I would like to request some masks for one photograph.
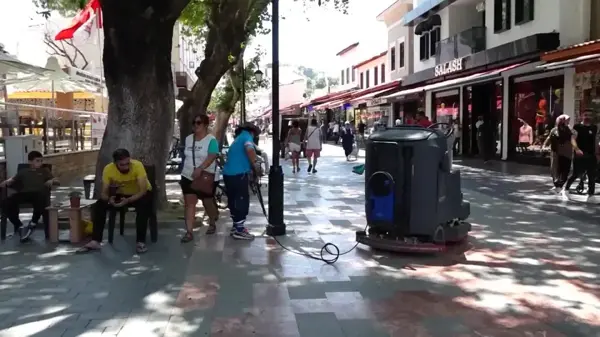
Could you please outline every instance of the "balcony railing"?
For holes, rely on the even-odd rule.
[[[486,27],[473,27],[448,38],[437,43],[436,52],[436,63],[438,64],[450,61],[482,51],[486,49]]]

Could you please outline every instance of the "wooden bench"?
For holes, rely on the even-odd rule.
[[[83,178],[84,192],[84,197],[87,199],[95,199],[95,195],[94,197],[92,191],[92,186],[95,182],[96,176],[94,175],[88,175]],[[175,183],[180,181],[181,177],[180,175],[174,174],[167,174],[165,180],[166,183]],[[144,167],[148,167],[150,166],[146,166]]]
[[[0,212],[0,240],[5,240],[6,238],[7,225],[8,221],[3,209]],[[49,237],[49,218],[47,211],[42,214],[42,219],[44,226],[44,230],[46,239],[50,238]],[[0,206],[4,206],[4,202],[9,196],[9,190],[14,190],[10,187],[1,190],[0,201]],[[17,171],[30,167],[28,163],[22,163],[18,165]],[[51,189],[48,189],[47,194],[47,201],[46,205],[50,205],[51,201]],[[44,167],[48,169],[52,172],[52,164],[43,164],[43,168]]]
[[[60,211],[67,211],[69,220],[69,241],[72,243],[78,243],[82,241],[83,237],[82,210],[87,209],[91,210],[91,206],[95,203],[91,200],[81,200],[80,207],[71,208],[69,199],[68,200],[57,205],[46,207],[49,215],[49,241],[56,244],[59,240],[59,235],[58,224],[59,218],[58,216]]]

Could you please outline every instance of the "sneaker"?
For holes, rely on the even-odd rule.
[[[566,201],[570,200],[570,196],[569,192],[563,189],[560,193],[561,198]]]
[[[312,169],[313,165],[309,165],[307,169],[307,172],[310,173]]]
[[[21,237],[21,241],[28,241],[33,232],[37,225],[36,223],[30,222],[29,223],[29,224],[21,227],[20,235]]]
[[[313,168],[312,171],[313,174],[317,173],[317,170]]]
[[[561,192],[563,190],[559,187],[552,187],[550,191],[555,193],[557,194]]]
[[[243,240],[254,240],[254,235],[250,234],[246,228],[244,227],[245,228],[240,228],[235,231],[232,235],[232,236],[234,239]]]

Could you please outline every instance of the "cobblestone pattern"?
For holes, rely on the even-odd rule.
[[[261,235],[266,222],[254,200],[248,226],[259,237],[253,242],[234,242],[227,234],[229,222],[222,218],[217,236],[204,236],[200,227],[195,243],[183,245],[178,242],[179,230],[161,229],[160,240],[143,256],[135,256],[133,231],[117,238],[113,247],[106,245],[101,252],[87,255],[74,255],[73,247],[45,245],[39,237],[31,244],[21,245],[12,240],[0,245],[0,337],[139,336],[332,337],[580,337],[600,336],[600,288],[597,247],[600,237],[596,223],[577,220],[537,208],[527,203],[517,203],[476,190],[483,187],[474,172],[464,180],[466,197],[472,201],[473,234],[468,243],[443,256],[429,257],[388,254],[360,246],[331,266],[282,250],[274,240]],[[353,246],[354,231],[365,227],[362,178],[349,173],[354,163],[346,163],[339,148],[326,147],[316,176],[302,172],[294,176],[286,166],[285,216],[290,233],[279,240],[292,250],[317,253],[324,242],[335,242],[343,252]]]

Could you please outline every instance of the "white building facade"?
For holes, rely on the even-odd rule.
[[[387,98],[392,100],[409,95],[418,95],[419,104],[403,114],[411,114],[422,110],[432,121],[459,124],[461,129],[458,151],[465,155],[482,155],[528,162],[547,161],[540,149],[558,114],[574,112],[574,69],[547,70],[541,67],[540,57],[544,52],[586,41],[590,38],[590,23],[591,1],[533,0],[413,0],[412,7],[402,18],[403,25],[413,30],[412,67],[403,78],[402,91]],[[476,123],[479,119],[483,119],[487,138],[482,144],[477,136]]]

